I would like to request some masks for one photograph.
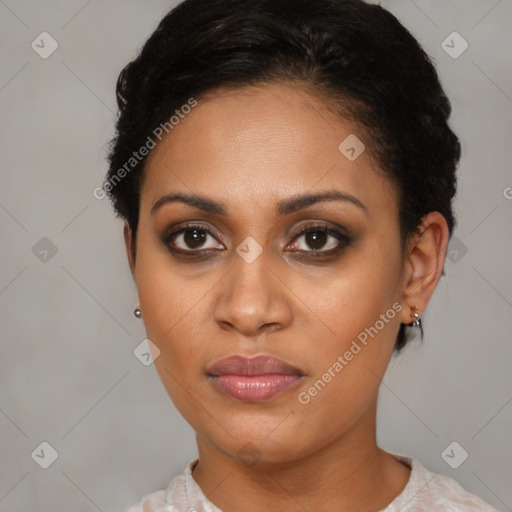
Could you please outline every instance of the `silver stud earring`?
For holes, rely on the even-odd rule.
[[[421,328],[422,325],[421,320],[419,313],[415,312],[411,312],[411,315],[414,319],[412,323],[412,326]],[[415,311],[416,310],[420,310],[421,308],[418,306],[414,306]]]
[[[138,318],[141,318],[142,314],[142,313],[139,307],[136,307],[133,312],[134,316]]]

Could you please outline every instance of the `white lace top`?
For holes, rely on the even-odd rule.
[[[401,494],[394,499],[382,512],[499,512],[476,496],[466,491],[454,480],[438,473],[430,472],[416,459],[393,454],[395,458],[406,463],[411,469],[410,479]],[[192,477],[192,472],[197,460],[190,462],[182,473],[172,479],[167,488],[150,494],[143,498],[141,502],[129,508],[124,512],[223,512],[207,499],[199,486]]]

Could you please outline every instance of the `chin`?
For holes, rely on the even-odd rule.
[[[249,467],[292,463],[321,449],[321,442],[313,442],[314,438],[311,433],[296,422],[296,417],[292,414],[284,413],[278,416],[252,413],[250,416],[241,414],[234,418],[225,417],[221,427],[217,428],[210,423],[194,423],[193,418],[189,422],[202,440],[226,456]]]

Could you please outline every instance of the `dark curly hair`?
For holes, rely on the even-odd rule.
[[[456,188],[456,169],[460,156],[460,142],[447,123],[452,109],[432,63],[417,41],[390,12],[377,5],[368,4],[361,0],[185,0],[166,15],[142,48],[138,56],[120,72],[116,90],[119,109],[115,136],[110,144],[109,169],[103,187],[109,196],[117,215],[127,221],[136,238],[139,215],[140,192],[147,155],[133,160],[134,152],[145,145],[154,131],[191,99],[221,87],[241,87],[279,81],[301,84],[324,100],[327,106],[345,118],[355,121],[368,136],[367,148],[382,170],[396,186],[399,196],[399,217],[402,242],[416,232],[423,216],[433,211],[439,211],[446,219],[451,235],[455,222],[451,204]],[[400,351],[406,342],[406,324],[401,324],[395,350]]]

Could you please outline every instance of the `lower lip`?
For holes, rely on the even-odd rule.
[[[286,391],[296,385],[303,377],[296,375],[269,374],[265,375],[227,375],[209,376],[218,389],[234,398],[247,403],[259,403],[270,399]]]

